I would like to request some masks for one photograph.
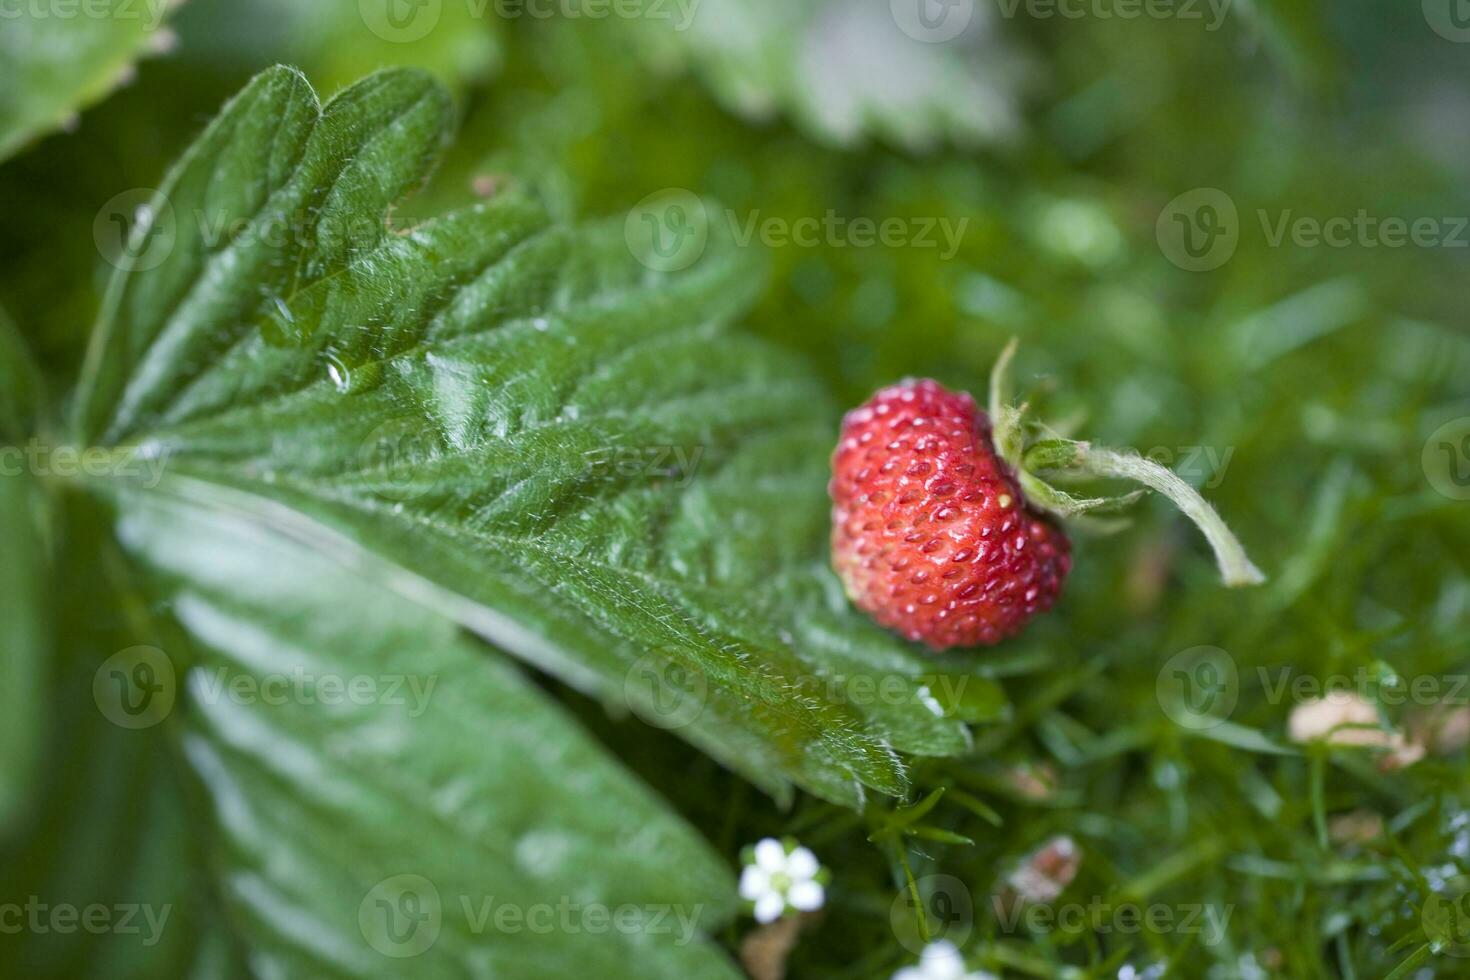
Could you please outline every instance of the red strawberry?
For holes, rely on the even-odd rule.
[[[910,380],[884,389],[846,416],[833,460],[833,564],[851,599],[881,624],[936,650],[994,644],[1019,631],[1031,617],[1051,607],[1072,564],[1068,540],[1057,526],[1027,505],[1012,471],[995,453],[990,420],[968,394],[951,392],[933,380]]]

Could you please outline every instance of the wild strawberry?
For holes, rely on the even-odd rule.
[[[999,358],[992,375],[989,413],[980,411],[969,394],[952,392],[932,380],[910,380],[884,389],[846,416],[832,462],[832,562],[852,601],[883,625],[936,650],[997,644],[1056,601],[1071,565],[1069,541],[1054,519],[1119,509],[1135,501],[1142,492],[1111,498],[1079,498],[1053,487],[1037,474],[1047,472],[1135,481],[1168,497],[1200,528],[1213,549],[1224,583],[1231,587],[1261,583],[1264,578],[1211,505],[1174,473],[1143,457],[1048,435],[1028,442],[1023,424],[1025,408],[1009,405],[1006,374],[1015,348],[1014,341]]]
[[[930,379],[886,387],[846,416],[833,461],[833,563],[853,601],[883,625],[937,650],[960,646],[992,645],[1019,631],[1030,618],[1054,604],[1071,565],[1067,536],[1047,518],[1028,506],[1013,472],[994,450],[990,420],[968,394],[952,392]]]

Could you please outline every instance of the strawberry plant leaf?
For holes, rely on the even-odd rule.
[[[24,340],[4,309],[0,307],[0,444],[17,445],[33,432],[43,403],[40,375]]]
[[[84,10],[73,7],[68,17],[62,5],[38,3],[15,4],[4,16],[4,30],[0,32],[0,161],[12,155],[31,139],[65,125],[79,110],[101,99],[128,78],[136,61],[162,45],[165,16],[175,4],[149,0],[89,0]]]
[[[641,49],[655,65],[690,66],[731,110],[760,120],[782,111],[815,137],[839,145],[854,145],[878,137],[918,151],[948,142],[968,145],[1009,141],[1020,129],[1020,96],[1030,70],[1012,40],[1004,36],[997,15],[985,5],[957,4],[931,25],[918,15],[919,5],[890,4],[889,0],[707,0],[674,17],[651,4],[639,18],[629,18]]]
[[[942,756],[967,749],[968,731],[924,690],[927,660],[853,612],[826,566],[826,473],[837,413],[802,362],[728,328],[760,281],[752,256],[712,230],[699,259],[681,272],[654,272],[634,260],[622,225],[558,226],[536,201],[513,192],[408,229],[385,220],[397,198],[419,184],[446,135],[448,110],[443,92],[423,74],[397,70],[370,77],[321,107],[300,74],[280,68],[261,75],[225,109],[165,181],[151,211],[176,218],[135,229],[129,261],[113,281],[88,360],[77,411],[78,438],[166,464],[159,490],[281,531],[471,628],[512,654],[681,735],[782,799],[793,782],[832,801],[860,806],[865,786],[898,795],[908,787],[898,751]]]
[[[34,429],[39,399],[39,379],[19,335],[0,309],[0,541],[4,541],[8,559],[0,563],[0,622],[6,623],[4,652],[0,659],[0,833],[18,818],[36,775],[40,742],[43,666],[47,658],[47,632],[43,601],[48,576],[41,522],[41,498],[31,474],[25,469],[21,444]]]
[[[120,728],[113,705],[115,654],[156,639],[140,628],[140,597],[123,575],[107,513],[85,496],[58,494],[51,599],[46,677],[35,697],[44,706],[41,772],[33,787],[34,811],[11,839],[0,836],[0,862],[5,868],[5,900],[23,902],[27,896],[46,896],[44,902],[84,907],[126,899],[135,903],[127,929],[0,931],[0,959],[9,975],[33,977],[91,976],[99,979],[245,977],[243,968],[231,968],[233,951],[205,877],[196,871],[208,821],[188,808],[181,772],[170,766],[169,727]]]
[[[733,915],[736,889],[730,870],[693,830],[632,778],[508,662],[465,636],[453,623],[383,588],[368,586],[328,558],[263,530],[248,516],[195,505],[163,492],[128,491],[118,536],[147,567],[187,639],[168,646],[180,680],[176,713],[179,747],[211,799],[220,838],[212,850],[224,901],[260,975],[392,976],[412,955],[415,975],[557,977],[589,970],[606,977],[733,978],[739,974],[701,937]]]

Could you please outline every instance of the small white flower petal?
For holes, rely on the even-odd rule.
[[[756,901],[754,912],[755,919],[762,924],[769,924],[779,918],[785,909],[785,902],[780,894],[773,892],[768,892]]]
[[[928,980],[964,980],[966,973],[965,963],[957,947],[949,940],[940,940],[928,945],[921,955],[921,965]]]
[[[819,870],[819,863],[812,851],[805,847],[797,847],[787,858],[787,873],[796,881],[813,879]]]
[[[781,842],[773,838],[766,838],[757,843],[754,847],[755,865],[769,874],[773,874],[785,871],[787,864],[787,857],[785,849]]]
[[[908,966],[900,969],[892,975],[892,980],[927,980],[927,976],[920,967]]]
[[[794,883],[789,890],[786,899],[793,908],[803,912],[815,911],[824,905],[825,895],[823,886],[813,881],[808,880]]]
[[[750,901],[756,901],[763,895],[772,890],[770,876],[766,871],[754,866],[746,866],[742,872],[739,885],[739,893],[741,898]]]
[[[921,954],[921,963],[925,964],[935,962],[951,960],[959,955],[958,949],[952,941],[941,939],[928,944]]]

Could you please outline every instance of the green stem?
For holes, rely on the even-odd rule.
[[[1408,975],[1429,959],[1433,951],[1430,944],[1426,943],[1419,947],[1405,960],[1396,967],[1391,973],[1386,976],[1384,980],[1397,980]]]
[[[1326,760],[1325,753],[1319,749],[1312,754],[1310,766],[1310,788],[1313,819],[1319,846],[1325,851],[1329,849],[1330,842],[1326,818],[1325,795],[1325,770]]]
[[[998,455],[1015,470],[1020,470],[1024,438],[1021,422],[1022,412],[1012,406],[1009,369],[1019,344],[1018,338],[1012,338],[998,357],[991,371],[988,408],[992,427],[992,440]]]
[[[1244,548],[1215,510],[1196,490],[1170,470],[1144,457],[1096,447],[1079,443],[1079,452],[1074,466],[1081,471],[1098,477],[1127,479],[1143,484],[1167,497],[1200,528],[1213,549],[1224,583],[1231,588],[1264,583],[1265,577],[1246,555]]]
[[[927,912],[908,858],[907,847],[902,841],[897,841],[896,846],[906,880],[906,886],[910,894],[914,907],[919,934],[921,941],[927,945],[932,939],[932,935],[927,918]]]

